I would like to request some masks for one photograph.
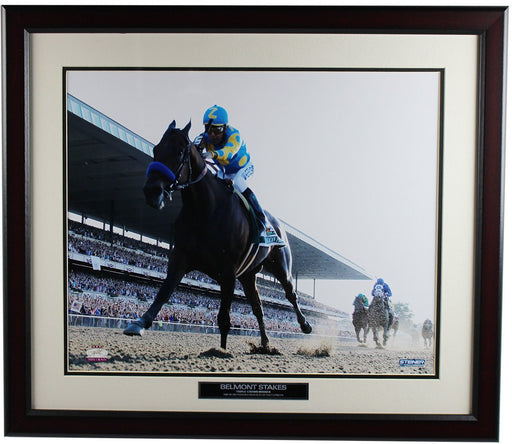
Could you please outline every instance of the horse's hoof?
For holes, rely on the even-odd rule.
[[[312,332],[312,328],[310,324],[307,321],[303,324],[301,324],[301,328],[302,332],[306,334],[310,334]]]
[[[127,326],[123,332],[125,335],[132,336],[142,336],[144,332],[144,328],[138,323],[137,322],[133,322]]]
[[[281,355],[281,353],[276,348],[272,347],[268,344],[259,346],[259,347],[254,344],[250,342],[248,342],[248,344],[250,348],[250,353],[253,354],[274,355]]]
[[[377,344],[376,348],[379,349],[384,349],[384,348],[381,344]]]

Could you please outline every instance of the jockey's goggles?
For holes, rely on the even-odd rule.
[[[218,135],[223,133],[225,129],[225,126],[223,125],[218,125],[220,126],[215,125],[212,125],[205,127],[205,129],[208,133],[210,133]]]

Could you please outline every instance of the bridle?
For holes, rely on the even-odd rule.
[[[202,180],[207,172],[207,165],[205,164],[203,169],[196,178],[185,182],[180,182],[186,166],[188,167],[189,175],[189,179],[192,175],[191,152],[192,143],[187,136],[187,144],[182,156],[181,162],[178,167],[176,175],[167,165],[157,161],[152,162],[148,167],[145,175],[149,178],[152,173],[157,173],[164,176],[171,183],[163,191],[166,198],[171,199],[171,194],[175,191],[184,189]]]

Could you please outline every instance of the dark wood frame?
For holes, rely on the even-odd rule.
[[[497,440],[499,427],[503,210],[503,174],[504,44],[507,14],[505,7],[479,8],[399,7],[234,7],[5,6],[3,10],[4,128],[4,309],[5,431],[6,435],[190,437],[218,437],[348,439]],[[227,32],[382,33],[472,34],[480,37],[480,115],[479,128],[476,227],[476,282],[473,403],[471,415],[369,415],[198,413],[83,412],[35,410],[31,408],[30,294],[31,288],[29,141],[27,107],[27,38],[31,32],[196,32],[219,31]]]

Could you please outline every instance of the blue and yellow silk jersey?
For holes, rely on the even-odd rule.
[[[212,153],[214,162],[222,167],[226,174],[234,174],[248,164],[250,156],[238,130],[227,124],[224,136],[224,141],[220,144],[215,145],[211,142],[207,133],[200,134],[196,139],[196,143],[202,138],[201,146],[206,148],[210,152]]]

